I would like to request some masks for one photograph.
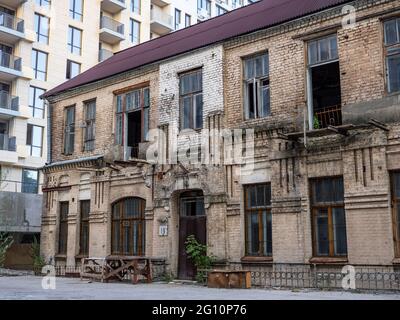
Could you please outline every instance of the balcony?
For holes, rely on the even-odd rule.
[[[113,56],[113,52],[109,50],[105,49],[100,49],[99,52],[99,56],[98,61],[101,62],[108,59],[109,58]]]
[[[18,161],[18,155],[16,151],[16,139],[15,137],[11,137],[7,134],[0,134],[0,163],[17,163]]]
[[[211,13],[206,9],[202,8],[197,8],[198,18],[200,20],[205,20],[210,18],[211,17]]]
[[[114,14],[126,9],[126,7],[125,0],[102,0],[101,3],[101,10],[104,11]]]
[[[0,12],[0,35],[2,40],[8,43],[14,44],[20,40],[25,38],[24,27],[24,20],[18,18],[12,15],[7,14],[3,12]]]
[[[100,41],[102,41],[111,44],[115,44],[125,39],[124,32],[124,24],[121,23],[108,17],[103,16],[100,21]]]
[[[315,110],[314,111],[314,119],[313,128],[315,129],[319,129],[326,128],[330,126],[339,126],[342,124],[342,120],[341,105],[334,105],[336,106],[331,106]]]
[[[151,0],[151,4],[155,5],[159,7],[164,7],[171,4],[171,1],[169,0]]]
[[[0,80],[11,81],[18,77],[22,77],[23,76],[22,71],[22,62],[21,58],[4,52],[0,51]]]
[[[173,21],[173,17],[169,15],[162,11],[163,10],[157,7],[155,5],[151,11],[151,15],[150,24],[151,32],[153,32],[159,35],[162,35],[167,34],[174,30]]]
[[[3,119],[8,119],[17,116],[19,116],[19,98],[11,95],[8,92],[4,91],[0,91],[0,118]]]
[[[16,9],[21,5],[27,1],[28,0],[1,0],[1,5],[4,5],[10,8],[15,9]]]

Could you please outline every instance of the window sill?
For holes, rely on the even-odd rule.
[[[87,258],[90,256],[86,255],[78,254],[80,255],[76,255],[75,258],[75,259],[79,259],[79,260],[83,258]]]
[[[316,264],[344,264],[348,263],[348,258],[346,257],[314,257],[309,260],[309,263]]]
[[[55,254],[55,259],[58,260],[65,260],[67,259],[67,255],[65,254],[57,254],[56,256]]]
[[[259,256],[245,256],[241,258],[241,262],[247,264],[272,264],[273,262],[273,257]]]

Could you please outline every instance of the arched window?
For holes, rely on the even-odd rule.
[[[144,217],[145,205],[145,200],[138,198],[127,198],[114,203],[112,210],[112,255],[129,255],[140,256],[145,254],[145,221]]]

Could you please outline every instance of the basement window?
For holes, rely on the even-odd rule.
[[[116,117],[116,121],[115,138],[116,144],[123,145],[125,150],[125,160],[132,158],[139,158],[139,144],[148,141],[150,101],[150,89],[146,87],[127,92],[128,93],[117,96]]]
[[[388,93],[400,92],[400,18],[385,21],[384,26],[385,55],[386,59],[387,87]]]
[[[342,124],[341,105],[340,69],[339,64],[337,42],[337,38],[335,34],[327,37],[314,40],[308,43],[308,104],[310,129],[316,129],[325,128],[330,125],[337,126]]]
[[[269,75],[269,58],[268,53],[264,53],[264,54],[251,57],[244,60],[244,97],[245,119],[253,119],[266,117],[270,115],[270,98]]]

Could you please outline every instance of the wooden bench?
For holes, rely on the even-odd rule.
[[[243,270],[238,271],[230,270],[213,270],[208,273],[208,287],[213,288],[241,288],[246,289],[251,288],[251,272]]]
[[[98,280],[102,282],[107,282],[110,280],[117,280],[122,281],[128,273],[131,277],[132,283],[136,284],[138,281],[138,276],[143,276],[149,284],[152,280],[152,272],[151,259],[147,257],[133,256],[109,256],[102,258],[94,257],[86,258],[82,258],[81,263],[81,271],[80,275],[81,279],[86,278]]]

